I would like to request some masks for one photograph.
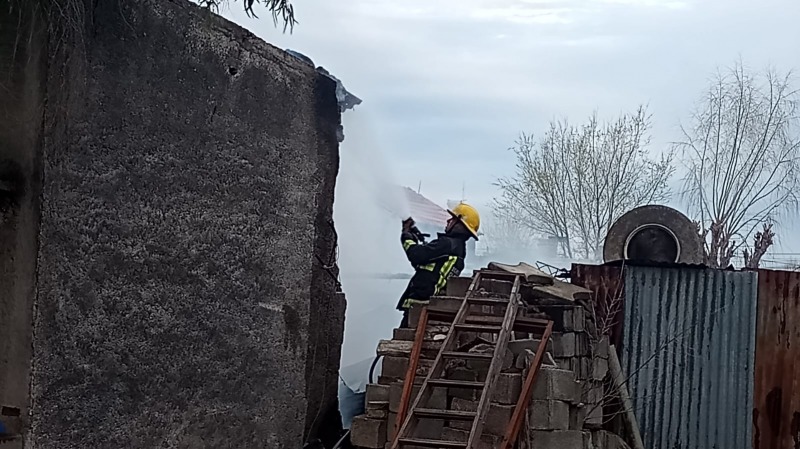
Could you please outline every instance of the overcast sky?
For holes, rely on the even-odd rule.
[[[597,108],[602,116],[613,116],[647,102],[654,117],[652,149],[659,150],[677,137],[676,132],[718,66],[732,65],[739,57],[749,66],[760,68],[769,63],[781,70],[800,68],[800,0],[450,0],[294,0],[298,24],[291,35],[275,28],[267,12],[259,20],[246,18],[238,1],[223,14],[276,46],[300,51],[341,79],[347,88],[365,102],[345,115],[346,152],[349,138],[369,142],[387,162],[396,181],[416,189],[421,182],[422,193],[440,204],[461,197],[463,184],[466,199],[484,207],[497,193],[492,184],[499,176],[510,174],[515,163],[508,149],[521,131],[541,133],[551,119],[567,117],[577,123]],[[353,134],[354,130],[371,134],[369,138]]]

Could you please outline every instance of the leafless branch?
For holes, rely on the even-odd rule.
[[[289,0],[241,0],[246,14],[251,17],[258,18],[253,6],[262,5],[272,16],[275,27],[282,23],[284,33],[287,29],[292,31],[297,22],[295,18],[293,6]],[[201,0],[197,0],[198,4],[218,12],[220,6],[228,4],[231,0]],[[237,2],[238,0],[231,1]]]
[[[762,258],[766,253],[769,247],[771,247],[774,242],[775,233],[772,230],[772,224],[764,224],[762,230],[754,235],[754,244],[752,253],[747,249],[743,250],[744,256],[744,261],[747,268],[755,269],[759,267]]]

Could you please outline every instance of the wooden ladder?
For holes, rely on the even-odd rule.
[[[513,331],[531,333],[541,338],[515,409],[501,445],[504,449],[511,449],[519,433],[537,374],[541,364],[552,329],[552,321],[518,317],[518,308],[521,302],[520,290],[521,275],[498,271],[480,270],[474,275],[463,302],[457,312],[426,307],[422,310],[417,327],[396,421],[391,449],[399,449],[406,446],[442,448],[475,449],[480,441],[494,388],[502,367],[502,363]],[[414,382],[428,322],[432,318],[443,321],[453,321],[450,329],[415,399],[409,408]],[[482,390],[476,411],[472,412],[424,408],[436,387],[444,387]],[[412,438],[419,419],[436,419],[452,421],[471,421],[472,425],[466,442]],[[442,379],[446,359],[491,360],[485,382]],[[459,332],[497,333],[493,354],[461,352],[455,351]],[[474,297],[483,281],[488,279],[514,281],[508,300]],[[490,316],[475,316],[470,313],[470,306],[499,306],[507,308],[501,322]]]

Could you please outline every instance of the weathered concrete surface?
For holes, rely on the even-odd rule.
[[[46,38],[44,18],[29,4],[9,5],[5,2],[0,8],[0,420],[9,433],[22,433],[27,424],[28,408],[28,392],[32,338],[32,319],[35,284],[37,235],[38,231],[39,168],[42,139],[42,108],[45,89],[44,71],[46,64],[45,42]]]
[[[38,263],[38,293],[35,300],[33,372],[31,378],[32,420],[29,441],[37,448],[299,448],[335,398],[344,298],[335,294],[335,268],[322,268],[333,264],[335,236],[331,221],[334,182],[338,167],[336,129],[340,120],[332,82],[301,62],[264,43],[243,30],[182,0],[102,0],[89,2],[82,41],[63,41],[49,62]]]

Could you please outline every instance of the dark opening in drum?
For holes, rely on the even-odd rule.
[[[677,262],[679,256],[680,248],[679,244],[675,236],[668,230],[661,226],[653,225],[648,225],[635,230],[629,238],[625,251],[627,259],[634,260],[646,260],[658,262]]]

